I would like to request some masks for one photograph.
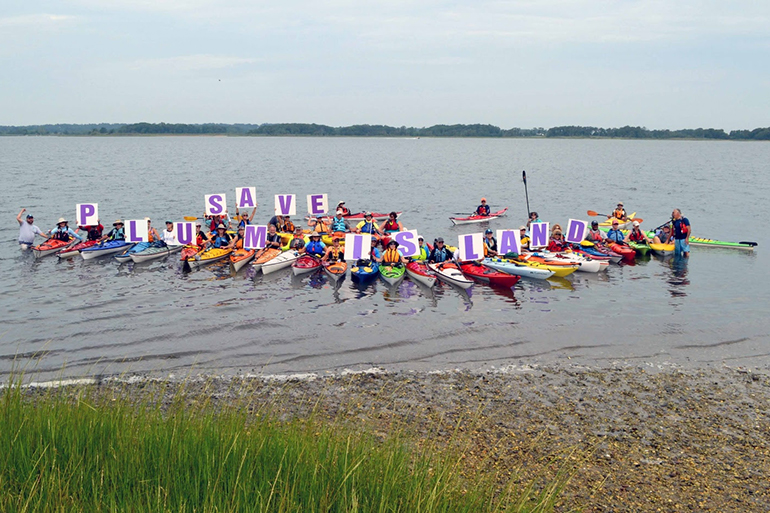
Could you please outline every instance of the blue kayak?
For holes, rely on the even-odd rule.
[[[379,273],[379,263],[366,260],[357,262],[351,269],[351,279],[354,281],[362,282],[377,276]]]
[[[102,256],[121,252],[130,248],[135,244],[124,240],[117,240],[115,241],[107,241],[81,250],[80,253],[84,260],[88,260]]]
[[[115,255],[114,258],[117,262],[123,263],[131,261],[131,254],[137,253],[146,249],[154,245],[154,243],[146,242],[140,242],[133,246],[120,253]]]

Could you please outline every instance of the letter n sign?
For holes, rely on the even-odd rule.
[[[538,222],[536,223],[532,223],[530,227],[531,236],[530,241],[530,247],[535,248],[540,248],[548,246],[549,232],[549,222]]]
[[[351,262],[360,259],[369,259],[369,255],[371,250],[371,234],[359,234],[347,233],[345,236],[345,249],[344,256],[345,260]]]
[[[99,217],[98,214],[98,204],[94,203],[95,204],[76,204],[76,222],[78,226],[97,226]]]

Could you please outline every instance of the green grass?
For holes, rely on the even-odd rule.
[[[14,383],[0,391],[0,511],[167,511],[176,512],[251,511],[301,512],[330,511],[350,512],[549,511],[562,486],[557,482],[533,500],[530,489],[517,495],[493,476],[469,476],[460,450],[440,449],[429,443],[417,443],[400,429],[390,430],[386,436],[374,436],[370,431],[349,421],[324,419],[319,415],[284,421],[241,400],[222,406],[188,397],[181,387],[169,404],[164,405],[155,394],[140,398],[122,393],[105,393],[91,386],[28,392]]]

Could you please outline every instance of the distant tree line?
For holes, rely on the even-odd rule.
[[[222,124],[218,123],[190,124],[148,123],[143,122],[131,124],[60,124],[17,126],[0,126],[0,135],[168,135],[177,134],[181,135],[210,134],[262,136],[363,137],[483,137],[492,138],[515,137],[600,138],[659,139],[770,140],[770,127],[751,130],[734,130],[728,133],[721,129],[709,128],[670,130],[649,130],[643,127],[626,126],[618,128],[603,128],[587,126],[562,126],[546,129],[541,127],[528,129],[518,128],[504,129],[488,124],[474,124],[438,125],[420,128],[402,126],[372,125],[367,124],[337,127],[311,123],[245,124]]]

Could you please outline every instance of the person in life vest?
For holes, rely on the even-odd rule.
[[[689,257],[690,248],[689,245],[689,240],[691,232],[691,226],[689,220],[682,215],[681,210],[677,208],[673,210],[672,215],[673,237],[675,246],[674,257],[681,256],[685,258]]]
[[[332,241],[332,246],[327,247],[324,254],[322,258],[323,261],[332,262],[344,262],[344,248],[340,244],[340,237],[334,237]]]
[[[385,222],[381,228],[384,233],[393,232],[397,232],[404,231],[405,229],[400,221],[397,220],[398,214],[394,211],[390,212],[388,220]]]
[[[303,254],[305,252],[305,248],[304,233],[301,227],[296,227],[294,232],[294,236],[290,242],[289,248]]]
[[[311,216],[308,221],[308,225],[311,231],[315,233],[323,234],[327,234],[330,230],[322,218],[319,218],[315,216]]]
[[[379,261],[382,256],[382,250],[380,249],[382,246],[382,241],[373,237],[372,236],[371,244],[370,257],[370,261]]]
[[[428,257],[428,263],[439,263],[451,260],[453,258],[453,254],[451,250],[444,245],[444,240],[442,237],[438,237],[435,242],[434,248],[433,249]]]
[[[151,219],[147,217],[145,219],[147,222],[148,242],[152,243],[161,240],[161,238],[159,234],[155,228],[151,226]]]
[[[278,226],[277,225],[278,231],[285,233],[293,233],[295,230],[295,224],[291,220],[289,215],[284,216],[282,225]]]
[[[228,245],[228,248],[235,249],[243,249],[244,240],[245,236],[245,226],[241,226],[237,229],[235,237],[234,235]]]
[[[626,236],[624,240],[626,242],[630,241],[640,243],[645,243],[649,244],[650,242],[649,238],[646,235],[640,228],[640,224],[638,221],[634,221],[632,230]]]
[[[480,216],[489,216],[490,214],[490,208],[487,204],[485,198],[481,198],[481,203],[477,208],[475,212],[475,215]]]
[[[599,228],[599,223],[595,219],[591,224],[591,228],[586,235],[586,240],[596,243],[604,241],[604,235]]]
[[[619,228],[619,221],[616,219],[612,219],[612,227],[607,233],[604,240],[609,243],[616,243],[621,244],[624,242],[625,236]]]
[[[546,250],[553,252],[560,252],[565,250],[568,246],[564,240],[562,230],[559,224],[555,224],[553,229],[549,243]]]
[[[529,247],[530,239],[526,234],[527,228],[527,227],[523,225],[519,227],[520,237],[520,246],[522,250]]]
[[[281,236],[277,232],[276,225],[268,225],[268,233],[266,237],[266,248],[281,249],[283,244]]]
[[[82,241],[82,237],[79,235],[68,226],[68,221],[64,218],[59,218],[57,222],[57,226],[48,232],[50,238],[68,242],[74,238],[78,240],[78,241]]]
[[[330,230],[333,232],[350,232],[351,230],[348,222],[344,219],[342,210],[337,210],[336,215],[332,219],[330,225]]]
[[[657,231],[654,237],[653,242],[656,244],[669,244],[671,240],[671,228],[669,224],[665,224],[661,229]]]
[[[383,265],[402,265],[406,263],[405,259],[401,253],[398,250],[399,243],[394,240],[390,240],[387,248],[382,255],[379,260]]]
[[[209,227],[211,235],[215,234],[217,228],[219,224],[223,224],[227,227],[230,222],[225,220],[226,214],[224,215],[219,215],[207,216],[210,220]]]
[[[418,245],[419,251],[418,255],[410,257],[413,260],[417,260],[422,261],[426,261],[431,251],[430,247],[424,242],[424,239],[421,235],[418,239]]]
[[[225,225],[221,223],[216,227],[216,233],[212,233],[209,240],[214,248],[219,248],[221,249],[228,248],[231,242],[231,238],[229,234],[227,234]]]
[[[527,222],[527,228],[529,228],[532,223],[535,222],[541,222],[538,213],[533,211],[534,212],[530,212],[528,221]]]
[[[624,206],[622,202],[618,202],[616,208],[610,217],[612,219],[617,219],[620,221],[628,221],[625,210],[624,211]]]
[[[285,223],[283,215],[277,214],[273,216],[272,216],[268,223],[268,227],[271,224],[275,225],[277,229],[278,228],[283,227]]]
[[[179,244],[176,237],[176,233],[174,230],[174,223],[168,220],[165,222],[166,228],[162,233],[162,240],[165,245],[170,246],[178,246]]]
[[[325,244],[320,240],[322,236],[318,233],[311,233],[309,236],[310,240],[305,247],[305,252],[306,254],[320,258],[324,256],[326,248]]]
[[[354,228],[355,233],[364,233],[377,234],[381,236],[383,235],[377,223],[373,219],[373,214],[370,212],[365,212],[364,220],[358,223],[355,229]]]
[[[238,228],[243,227],[245,228],[246,225],[250,225],[254,218],[257,209],[256,205],[253,209],[250,215],[245,211],[240,214],[237,205],[236,207],[236,219],[238,219]]]
[[[208,241],[207,235],[203,232],[201,223],[196,223],[196,240],[195,244],[197,245],[199,250],[204,250],[205,246]]]
[[[490,229],[486,229],[484,233],[484,238],[483,240],[484,244],[483,248],[485,257],[493,257],[498,255],[498,248],[496,239],[493,236],[493,231]]]
[[[101,243],[106,240],[111,241],[125,240],[125,236],[124,223],[119,219],[113,223],[113,229],[105,235],[104,235],[99,239]]]
[[[335,210],[340,211],[342,211],[342,216],[347,216],[351,214],[351,212],[345,205],[345,201],[340,201],[337,205],[337,206]]]
[[[104,227],[100,222],[100,220],[97,220],[97,225],[87,225],[79,227],[87,233],[86,240],[91,241],[97,241],[101,238],[103,233]]]

